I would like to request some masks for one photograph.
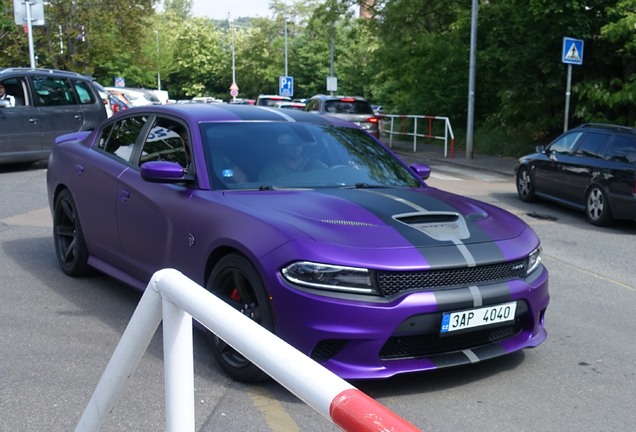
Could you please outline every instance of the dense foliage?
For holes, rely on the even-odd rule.
[[[467,114],[471,0],[321,0],[297,1],[271,0],[269,18],[228,17],[232,20],[211,20],[191,16],[192,0],[49,0],[45,6],[45,25],[32,28],[37,66],[72,70],[93,75],[105,85],[112,85],[115,77],[124,77],[128,86],[156,87],[160,83],[176,99],[205,95],[227,99],[234,75],[239,88],[239,97],[254,98],[261,93],[277,93],[279,77],[287,70],[295,82],[295,98],[326,92],[326,78],[333,73],[338,78],[338,93],[362,95],[385,106],[387,112],[449,116],[460,141]],[[567,66],[560,62],[564,35],[585,40],[584,65],[572,67],[572,89],[570,103],[570,125],[586,122],[610,122],[635,125],[634,95],[636,88],[636,0],[482,0],[479,5],[475,104],[476,149],[494,145],[502,152],[522,151],[521,147],[545,140],[563,130]],[[3,66],[30,66],[26,33],[13,21],[13,0],[0,0],[0,45]],[[359,4],[365,4],[365,17],[358,17]]]

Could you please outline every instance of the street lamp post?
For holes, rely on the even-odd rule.
[[[478,17],[478,0],[472,0],[471,23],[470,48],[469,75],[468,109],[467,116],[467,126],[466,149],[466,159],[472,159],[474,150],[473,151],[474,144],[473,140],[474,136],[474,110],[475,88],[476,60],[477,27]]]
[[[161,90],[161,86],[160,65],[160,60],[159,41],[158,32],[156,29],[154,32],[156,36],[156,51],[157,71],[157,84],[158,90]]]
[[[287,3],[285,0],[284,7],[284,76],[287,77],[288,75],[288,38],[287,15]]]

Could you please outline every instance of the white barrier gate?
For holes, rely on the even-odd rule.
[[[195,431],[194,405],[193,318],[233,347],[299,398],[347,432],[414,432],[420,430],[239,312],[176,270],[164,269],[155,273],[149,283],[76,428],[76,432],[98,431],[122,394],[127,382],[132,376],[163,318],[163,329],[166,432]]]

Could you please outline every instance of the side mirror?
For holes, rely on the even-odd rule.
[[[431,173],[431,169],[430,166],[423,164],[414,164],[410,166],[411,169],[417,176],[423,180],[425,180],[429,178]]]
[[[150,182],[169,183],[174,183],[189,180],[182,166],[175,162],[159,161],[151,161],[142,164],[140,168],[141,177],[145,180]]]

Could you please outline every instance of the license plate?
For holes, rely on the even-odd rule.
[[[442,317],[441,333],[446,333],[461,330],[501,323],[514,320],[517,302],[511,302],[503,304],[461,311],[444,313]]]

